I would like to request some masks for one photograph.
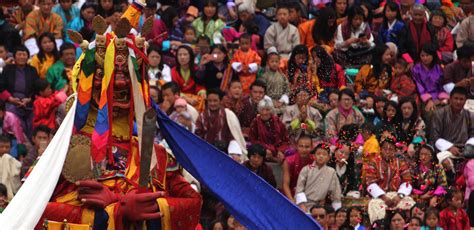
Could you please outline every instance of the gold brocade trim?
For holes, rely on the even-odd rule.
[[[164,198],[158,198],[157,200],[158,206],[159,204],[160,211],[162,215],[161,222],[162,226],[162,230],[171,230],[171,219],[169,207],[167,200]]]

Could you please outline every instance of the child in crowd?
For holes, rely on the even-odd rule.
[[[59,58],[59,53],[55,42],[55,38],[53,34],[49,33],[44,33],[39,36],[37,45],[39,48],[39,53],[35,55],[31,58],[31,63],[29,64],[35,68],[40,78],[45,79],[48,70]]]
[[[357,207],[353,207],[348,210],[347,215],[348,222],[347,222],[350,227],[356,230],[361,230],[366,228],[362,225],[363,223],[363,213],[361,209]]]
[[[148,67],[148,75],[150,80],[153,80],[158,81],[158,85],[160,86],[167,82],[171,82],[171,70],[169,66],[163,62],[163,56],[161,51],[159,47],[154,45],[151,45],[147,50],[148,58],[149,62]]]
[[[5,185],[7,189],[7,196],[8,200],[12,199],[14,194],[17,192],[21,185],[20,178],[21,163],[19,161],[9,154],[11,147],[11,141],[9,137],[1,135],[0,138],[0,183]]]
[[[245,161],[243,164],[244,166],[259,176],[272,186],[276,188],[277,184],[273,173],[272,167],[265,163],[266,152],[264,147],[262,145],[258,144],[252,144],[248,149],[248,156],[249,160]]]
[[[194,52],[196,55],[195,59],[195,63],[196,65],[200,65],[200,63],[202,56],[209,53],[211,44],[210,38],[204,35],[198,36],[196,46]]]
[[[281,114],[285,111],[285,107],[289,102],[289,96],[288,98],[289,90],[289,84],[288,80],[284,74],[280,71],[279,67],[280,61],[280,57],[277,51],[274,47],[270,47],[267,51],[265,72],[264,72],[260,79],[266,83],[267,89],[266,93],[272,100],[275,106],[276,112],[277,114]]]
[[[332,205],[336,209],[341,207],[341,187],[335,170],[326,165],[330,158],[330,150],[328,145],[324,143],[321,143],[312,151],[314,162],[304,167],[301,171],[299,175],[295,193],[296,204],[305,212],[315,204],[321,203],[325,203],[326,198],[329,194]]]
[[[54,130],[56,129],[55,115],[59,106],[65,101],[67,97],[63,91],[57,91],[53,93],[49,82],[43,79],[38,79],[36,83],[37,92],[37,96],[34,101],[33,106],[33,111],[34,115],[33,122],[33,128],[34,128],[40,125],[44,125]]]
[[[419,229],[422,230],[443,230],[443,228],[439,227],[440,214],[438,210],[435,208],[428,208],[425,213],[425,217],[423,226]]]
[[[344,225],[347,219],[347,211],[349,211],[345,208],[339,208],[335,213],[335,224],[337,228],[339,228]]]
[[[417,90],[416,85],[411,76],[410,70],[407,62],[401,58],[396,61],[394,69],[395,73],[392,78],[390,85],[391,93],[390,98],[397,101],[403,97],[412,97],[416,98]]]
[[[185,44],[187,44],[194,48],[194,47],[196,44],[196,38],[197,38],[196,34],[196,30],[194,27],[190,26],[186,26],[183,31],[184,35],[182,43]]]
[[[13,64],[14,62],[14,61],[13,57],[9,57],[8,55],[8,51],[6,46],[5,45],[0,43],[0,75],[3,71],[3,68],[8,64]]]
[[[470,230],[470,225],[468,216],[466,212],[463,208],[463,195],[462,191],[458,190],[450,190],[445,197],[446,202],[447,200],[448,207],[444,209],[440,212],[439,225],[441,227],[445,230]]]
[[[232,79],[231,83],[230,81],[229,89],[226,95],[223,97],[222,102],[223,107],[230,109],[236,114],[240,114],[243,108],[243,101],[242,103],[243,94],[242,83],[237,79]]]
[[[420,62],[415,65],[412,70],[412,76],[417,86],[418,91],[423,102],[425,107],[425,112],[433,111],[436,105],[441,104],[441,103],[446,104],[449,97],[444,91],[442,85],[442,69],[439,63],[439,59],[437,53],[435,45],[431,44],[425,44],[421,50],[420,58]]]
[[[254,51],[250,49],[251,41],[251,34],[242,34],[239,39],[239,45],[240,45],[239,49],[235,52],[233,57],[231,61],[232,68],[239,74],[239,78],[242,83],[243,89],[244,94],[248,95],[250,92],[250,87],[252,83],[256,80],[256,74],[261,63],[261,59],[259,55]]]
[[[23,127],[19,119],[15,114],[11,112],[6,110],[5,103],[4,101],[0,100],[0,134],[4,135],[8,134],[14,136],[17,142],[17,144],[24,144],[26,143],[26,139],[25,134],[23,130]]]

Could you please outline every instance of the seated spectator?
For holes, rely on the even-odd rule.
[[[324,208],[326,211],[328,220],[327,221],[328,228],[333,228],[335,225],[335,209],[330,205],[325,205]]]
[[[390,99],[399,100],[403,97],[408,97],[417,98],[417,90],[416,85],[411,76],[411,72],[408,66],[408,64],[403,58],[397,59],[397,60],[393,69],[394,70],[390,84],[390,88],[389,88],[391,92]]]
[[[5,185],[7,189],[7,197],[10,201],[21,186],[20,177],[21,163],[9,154],[11,147],[11,140],[6,136],[0,136],[0,183]]]
[[[72,74],[72,70],[75,63],[76,50],[74,45],[70,43],[64,43],[61,47],[59,53],[59,60],[50,67],[47,71],[46,76],[46,80],[51,84],[51,88],[55,91],[62,90],[64,89],[65,93],[69,96],[73,91],[71,82]]]
[[[203,12],[201,16],[196,19],[192,22],[192,26],[196,29],[197,37],[204,35],[208,37],[213,41],[212,44],[217,44],[222,43],[223,40],[221,32],[224,27],[225,27],[225,23],[218,17],[218,0],[205,0],[203,3]]]
[[[33,106],[33,115],[34,113],[33,122],[33,129],[40,125],[44,125],[53,130],[56,130],[56,113],[59,105],[65,101],[67,97],[63,91],[59,91],[53,92],[49,83],[49,82],[43,79],[38,79],[36,83],[35,82],[37,94],[34,101]]]
[[[456,45],[459,49],[460,48],[466,44],[468,42],[474,42],[474,33],[472,33],[472,32],[474,28],[474,13],[466,18],[460,23],[456,36]],[[471,3],[471,8],[474,9],[474,6],[472,6],[472,1]]]
[[[409,40],[407,50],[402,50],[400,52],[408,63],[420,61],[420,53],[422,52],[422,48],[427,44],[433,43],[436,51],[437,47],[438,41],[437,42],[436,32],[432,25],[426,21],[426,9],[423,5],[419,4],[415,4],[411,9],[411,20],[407,23]]]
[[[414,139],[419,137],[420,138],[426,139],[425,131],[426,127],[425,123],[421,117],[418,112],[418,107],[414,99],[409,97],[405,97],[400,99],[399,104],[398,102],[399,107],[398,109],[401,114],[401,119],[399,127],[397,127],[398,131],[398,139],[407,143],[413,143]]]
[[[267,88],[267,94],[272,100],[277,111],[277,114],[282,114],[286,105],[288,105],[289,101],[289,83],[286,77],[281,71],[279,67],[280,60],[280,56],[274,47],[269,47],[271,48],[267,49],[266,58],[267,62],[263,74],[260,78],[266,84]]]
[[[345,223],[347,219],[347,211],[349,211],[345,208],[343,207],[337,210],[336,209],[335,216],[335,224],[337,229],[341,228]]]
[[[314,127],[315,134],[318,132],[322,132],[323,128],[323,123],[322,116],[318,110],[308,105],[310,99],[310,95],[306,90],[302,90],[297,93],[296,98],[296,104],[289,106],[287,106],[284,113],[282,117],[282,121],[288,129],[294,120],[297,119],[300,121],[297,123],[301,123],[307,119]],[[301,114],[304,113],[305,119],[302,119]]]
[[[345,226],[350,226],[350,228],[356,230],[361,230],[366,228],[363,225],[363,212],[360,208],[356,207],[352,207],[347,210],[347,218],[346,216],[347,221]]]
[[[347,0],[334,0],[336,1],[331,1],[331,5],[330,3],[331,8],[333,8],[336,14],[336,24],[339,25],[347,21],[349,10],[350,10],[349,6],[349,1]]]
[[[25,45],[28,49],[31,56],[36,54],[40,51],[39,46],[36,41],[44,33],[51,33],[53,36],[53,42],[55,42],[57,47],[62,46],[62,36],[64,25],[61,17],[55,13],[52,12],[52,7],[54,6],[55,0],[39,0],[39,9],[31,12],[26,18],[26,23],[23,32],[23,40]]]
[[[258,144],[252,144],[248,149],[248,156],[249,160],[245,161],[243,164],[244,166],[259,176],[272,186],[276,188],[277,185],[275,179],[272,169],[265,161],[266,155],[266,151],[264,147],[262,145]]]
[[[96,16],[97,10],[96,4],[87,2],[83,4],[81,8],[80,13],[67,23],[65,27],[65,31],[70,30],[68,29],[79,32],[84,37],[88,38],[89,37],[93,38],[94,31],[93,28],[92,21],[95,16]],[[68,42],[73,43],[67,33],[66,32],[66,36],[65,41]]]
[[[430,208],[427,209],[425,213],[424,226],[421,227],[420,230],[442,230],[444,229],[439,226],[440,215],[439,211],[435,208],[430,207]]]
[[[326,137],[331,138],[335,137],[341,128],[345,125],[349,124],[353,124],[362,125],[365,119],[362,113],[357,109],[353,108],[355,101],[355,96],[353,92],[349,89],[344,89],[339,92],[339,103],[338,107],[332,110],[327,114],[325,119]]]
[[[448,205],[448,206],[440,212],[439,226],[445,230],[470,230],[470,224],[468,216],[466,212],[463,208],[463,196],[462,191],[458,190],[451,190],[446,194],[445,199]]]
[[[257,109],[259,102],[263,99],[266,94],[266,84],[260,80],[256,80],[250,87],[250,95],[242,98],[243,105],[242,109],[238,115],[240,123],[244,133],[244,135],[248,135],[250,126],[252,122],[257,116],[258,112]]]
[[[473,227],[474,225],[474,159],[468,159],[468,160],[465,167],[464,168],[464,177],[466,181],[465,201],[468,201],[467,205],[468,207],[467,212],[469,216],[471,227]]]
[[[4,101],[0,99],[0,134],[3,135],[10,135],[16,138],[17,144],[24,144],[26,143],[26,139],[25,134],[23,128],[19,119],[15,114],[11,112],[6,110],[6,106]]]
[[[229,57],[228,52],[224,45],[218,44],[211,47],[210,53],[202,56],[197,74],[197,77],[201,83],[206,89],[219,88],[223,91],[227,90],[229,86],[232,79],[238,79],[237,73],[233,70],[231,65],[229,62]]]
[[[243,107],[242,85],[240,81],[238,79],[234,79],[230,82],[229,87],[229,89],[223,99],[222,102],[223,107],[227,108],[233,111],[237,115],[241,114]]]
[[[12,9],[12,12],[9,19],[10,23],[14,26],[16,30],[21,31],[25,28],[26,20],[27,15],[33,11],[34,10],[38,10],[39,8],[38,6],[34,4],[34,1],[28,0],[21,0],[19,1],[18,2],[18,6]]]
[[[55,43],[53,34],[49,33],[44,33],[38,38],[38,42],[39,52],[32,57],[31,60],[30,65],[34,67],[37,71],[38,75],[41,79],[46,79],[46,74],[49,68],[59,59],[59,55],[58,50]]]
[[[408,222],[408,226],[407,230],[420,230],[420,227],[422,227],[422,220],[420,218],[416,217],[410,217],[410,218]]]
[[[232,140],[236,140],[244,148],[243,138],[237,116],[232,111],[222,107],[221,102],[224,95],[220,89],[216,88],[208,90],[206,100],[206,108],[200,115],[196,123],[196,134],[205,140],[210,143],[223,142],[228,146],[228,143]]]
[[[171,75],[171,70],[169,66],[163,62],[163,58],[161,50],[157,46],[153,45],[147,49],[147,53],[149,62],[148,66],[148,75],[150,80],[159,82],[159,85],[162,85],[172,80]]]
[[[26,157],[22,159],[21,174],[20,174],[23,179],[30,169],[35,163],[43,153],[50,142],[53,136],[52,130],[46,126],[40,125],[33,130],[32,139],[32,144],[34,145],[29,148]]]
[[[451,92],[450,101],[449,105],[435,111],[433,115],[431,135],[430,140],[439,151],[447,151],[454,156],[461,156],[465,144],[472,144],[474,139],[474,126],[472,114],[464,108],[467,98],[467,89],[460,87],[455,87]]]
[[[456,50],[457,56],[457,60],[445,66],[443,73],[443,89],[449,94],[455,86],[465,87],[468,91],[472,92],[474,88],[474,82],[471,84],[474,74],[472,71],[472,62],[470,61],[474,59],[474,53],[473,46],[464,46]],[[468,98],[473,98],[474,96],[471,92]]]
[[[285,150],[289,147],[289,139],[288,135],[287,130],[284,125],[281,121],[275,114],[274,107],[272,101],[268,98],[263,98],[258,104],[258,112],[259,116],[255,117],[250,126],[250,131],[248,136],[251,143],[256,144],[260,144],[265,147],[267,160],[274,162],[282,162],[284,158],[284,154]]]
[[[287,5],[283,4],[279,4],[276,13],[277,23],[275,23],[268,28],[265,34],[264,41],[264,49],[266,50],[271,47],[275,47],[280,55],[285,59],[289,57],[291,52],[295,46],[300,44],[300,40],[297,28],[293,25],[289,23],[289,9]]]
[[[341,140],[336,144],[336,148],[329,164],[329,166],[336,170],[336,174],[338,178],[341,185],[341,192],[344,197],[350,192],[358,192],[359,188],[360,168],[356,165],[355,158],[353,151],[351,150],[352,146],[351,142]]]
[[[368,93],[374,95],[382,95],[384,89],[388,89],[393,75],[393,70],[390,62],[392,59],[391,52],[387,45],[384,44],[376,46],[374,54],[370,65],[363,65],[360,69],[355,79],[354,93],[366,95]]]
[[[170,49],[176,49],[181,43],[181,38],[178,40],[172,38],[171,35],[176,25],[173,23],[179,19],[177,10],[173,7],[167,7],[161,14],[160,19],[154,19],[153,24],[152,30],[146,37],[150,44],[151,45],[155,45],[159,47],[163,52],[164,57],[163,58],[165,63],[171,66],[171,64],[176,64],[172,60],[174,55],[170,54]]]
[[[204,87],[198,83],[196,74],[197,70],[194,64],[194,54],[191,48],[188,46],[182,45],[177,50],[176,61],[177,65],[171,69],[171,73],[172,81],[178,84],[183,97],[187,102],[193,106],[198,110],[202,110],[204,106],[204,102],[202,96],[205,95],[206,91]]]
[[[392,212],[391,210],[385,219],[385,221],[388,226],[389,227],[385,229],[396,230],[403,230],[406,224],[406,218],[404,213],[400,210],[393,210]]]
[[[289,16],[289,22],[295,26],[297,27],[302,23],[304,23],[307,19],[303,16],[302,12],[302,8],[299,2],[292,1],[294,2],[288,2]]]
[[[383,23],[378,33],[377,43],[382,44],[386,44],[384,43],[390,42],[394,43],[401,51],[406,52],[407,48],[408,37],[408,33],[407,28],[403,20],[402,21],[400,10],[398,4],[395,2],[387,2],[384,7],[383,14]]]
[[[439,201],[438,200],[445,195],[448,185],[445,172],[442,166],[438,164],[436,160],[435,149],[430,145],[426,144],[421,146],[419,150],[417,162],[419,162],[417,166],[414,170],[414,175],[419,175],[416,177],[414,177],[413,184],[413,193],[419,196],[418,202],[423,202],[433,207],[438,205]]]
[[[296,145],[296,153],[290,156],[286,156],[282,164],[282,168],[283,182],[282,187],[283,193],[288,199],[294,203],[296,202],[294,197],[295,189],[297,184],[298,176],[303,167],[312,163],[313,161],[310,155],[313,147],[313,143],[311,137],[307,135],[300,135]]]
[[[322,228],[323,229],[328,229],[327,222],[328,221],[326,209],[321,205],[319,204],[315,204],[308,210],[311,215],[312,218],[318,222],[318,223]]]
[[[0,44],[4,45],[7,51],[11,51],[11,52],[15,51],[13,49],[21,44],[21,38],[17,30],[14,25],[7,21],[7,15],[4,14],[3,10],[0,10],[0,34],[3,34],[0,38]],[[0,61],[0,69],[2,66],[2,61]],[[6,58],[1,56],[0,56],[0,58]]]
[[[319,85],[317,82],[318,80],[308,67],[309,67],[310,59],[309,52],[306,46],[302,45],[297,45],[293,50],[291,54],[290,58],[288,62],[287,77],[290,85],[289,89],[290,89],[290,104],[295,104],[296,95],[299,91],[304,90],[310,93],[311,97],[317,94],[317,86]]]
[[[98,3],[98,5],[97,14],[101,16],[105,19],[109,25],[113,17],[114,11],[114,1],[112,0],[99,0]]]
[[[435,44],[425,44],[422,49],[420,55],[420,62],[415,65],[412,70],[412,76],[415,82],[422,101],[424,103],[425,111],[428,112],[435,110],[435,105],[444,104],[449,96],[444,91],[442,85],[442,70],[438,56],[436,52]]]
[[[244,3],[238,5],[238,14],[239,18],[235,25],[237,31],[241,31],[241,27],[247,22],[251,22],[256,25],[259,29],[258,34],[262,39],[265,35],[265,33],[268,28],[271,24],[265,17],[259,14],[256,14],[255,9],[255,7],[252,2],[244,2]]]
[[[239,48],[233,55],[233,57],[230,62],[233,68],[238,74],[239,79],[242,83],[243,88],[243,92],[246,96],[249,93],[251,84],[256,80],[256,74],[261,63],[261,59],[259,55],[254,51],[250,49],[251,39],[251,34],[242,34],[239,39]]]
[[[336,62],[347,68],[352,67],[358,68],[363,65],[370,63],[371,57],[370,52],[375,46],[373,37],[363,9],[359,6],[355,6],[349,9],[348,20],[338,26],[336,34],[334,57]]]
[[[23,46],[19,46],[14,53],[15,61],[15,65],[7,65],[0,76],[0,94],[2,99],[7,101],[6,107],[7,111],[14,113],[20,120],[24,131],[28,138],[31,136],[32,119],[33,118],[32,107],[32,99],[35,93],[35,82],[38,77],[36,70],[31,66],[27,64],[29,53],[28,49]],[[27,87],[17,87],[17,85],[24,85]]]
[[[318,91],[326,90],[328,88],[341,89],[346,87],[346,79],[344,71],[342,67],[334,61],[333,57],[321,46],[315,46],[311,51],[311,53],[315,67],[313,71],[311,71],[315,73],[319,83],[318,87]]]
[[[325,49],[328,53],[332,53],[334,47],[334,43],[336,31],[338,25],[336,22],[336,12],[330,7],[326,7],[321,10],[318,19],[314,19],[307,21],[303,23],[298,26],[300,41],[300,43],[305,45],[311,50],[317,45],[319,45]]]
[[[449,28],[447,28],[447,20],[446,15],[441,10],[436,10],[431,13],[430,22],[433,26],[436,33],[436,37],[438,42],[437,47],[438,47],[437,51],[441,53],[441,61],[444,63],[448,63],[452,62],[453,58],[452,53],[454,49],[454,42],[453,37]]]
[[[73,5],[74,0],[58,0],[59,4],[57,4],[52,8],[52,12],[55,13],[61,17],[64,26],[65,25],[69,23],[80,16],[80,12],[76,5],[74,3]],[[63,33],[66,33],[66,26],[65,27]],[[78,31],[80,30],[75,30]]]
[[[179,86],[174,82],[168,82],[163,85],[161,89],[161,99],[163,100],[159,106],[166,114],[171,115],[175,110],[174,105],[180,94]],[[189,112],[192,117],[194,122],[196,121],[199,115],[199,114],[195,108],[188,103],[186,107],[186,111]]]
[[[299,174],[295,194],[296,204],[305,212],[315,204],[325,203],[326,197],[329,196],[333,207],[336,209],[341,207],[341,187],[336,172],[333,168],[326,166],[330,158],[330,152],[329,147],[326,143],[321,143],[314,149],[312,153],[315,159],[313,163],[304,167]]]
[[[391,101],[387,101],[385,104],[383,112],[382,120],[380,121],[376,127],[376,134],[378,138],[379,138],[388,132],[397,135],[399,128],[401,117],[401,112],[399,111],[399,107],[397,103],[398,102]]]

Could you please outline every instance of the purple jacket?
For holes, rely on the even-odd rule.
[[[427,70],[420,62],[413,67],[412,72],[412,76],[415,82],[416,82],[417,88],[423,102],[427,102],[429,99],[438,100],[442,100],[450,97],[444,92],[442,85],[442,74],[443,72],[439,64],[435,65],[431,70]]]

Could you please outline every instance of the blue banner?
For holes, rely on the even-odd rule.
[[[255,174],[206,142],[188,131],[173,121],[154,104],[154,107],[157,112],[157,118],[161,132],[179,163],[190,173],[216,195],[219,200],[223,202],[228,211],[241,223],[249,229],[322,229],[312,218],[304,213],[284,196],[265,181]]]

